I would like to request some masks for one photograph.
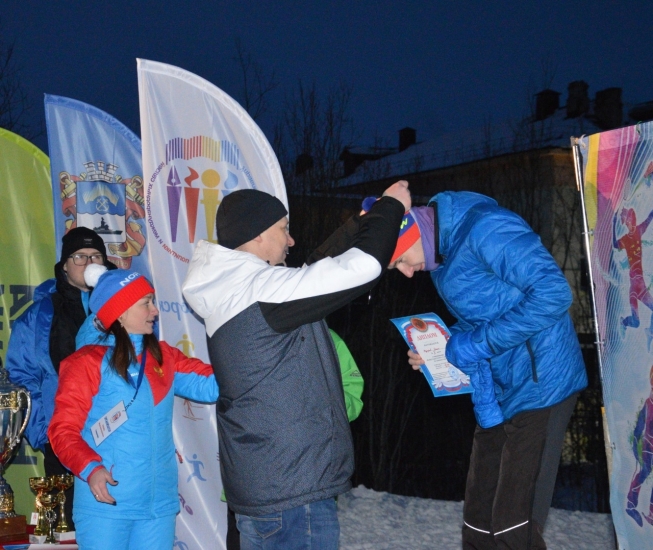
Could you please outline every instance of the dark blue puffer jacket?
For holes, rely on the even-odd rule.
[[[496,396],[505,419],[509,419],[519,412],[551,406],[586,387],[587,377],[579,345],[568,310],[572,301],[572,294],[564,275],[538,237],[519,215],[500,207],[492,198],[470,192],[444,192],[434,196],[430,201],[438,209],[439,251],[444,260],[431,274],[436,289],[458,322],[451,332],[472,332],[469,341],[478,350],[488,350]]]
[[[54,399],[58,384],[58,376],[52,363],[49,349],[50,333],[54,311],[52,295],[55,291],[55,279],[49,279],[35,289],[33,304],[14,322],[6,356],[6,367],[12,382],[27,389],[31,396],[32,409],[25,432],[25,436],[32,447],[43,451],[47,441],[47,429],[54,410]]]

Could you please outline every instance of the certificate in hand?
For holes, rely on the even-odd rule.
[[[435,313],[427,313],[391,319],[408,344],[412,351],[418,353],[426,363],[421,368],[435,397],[473,392],[468,376],[462,372],[446,360],[445,352],[446,344],[450,336],[450,332],[444,322]]]

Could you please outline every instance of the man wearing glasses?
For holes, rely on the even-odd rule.
[[[59,363],[75,351],[75,339],[78,331],[90,312],[88,306],[90,291],[84,280],[84,271],[91,263],[104,264],[111,270],[117,267],[107,260],[105,244],[100,236],[89,228],[79,227],[70,230],[62,239],[61,259],[54,267],[55,278],[47,280],[35,289],[33,303],[13,324],[6,356],[6,365],[11,381],[24,387],[31,393],[32,411],[24,434],[32,447],[43,452],[46,476],[69,473],[55,455],[47,439],[47,431],[54,407],[54,398],[58,384]],[[66,491],[66,513],[68,518],[72,518],[72,488]]]

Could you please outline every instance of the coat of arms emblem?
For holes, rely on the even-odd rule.
[[[140,255],[146,243],[146,235],[140,221],[145,217],[143,180],[141,175],[135,175],[127,179],[117,174],[118,166],[110,163],[88,161],[84,165],[86,171],[76,176],[64,171],[60,172],[59,177],[63,213],[66,217],[66,232],[75,227],[82,226],[92,229],[101,236],[106,246],[109,259],[120,268],[127,269],[131,267],[132,257]]]

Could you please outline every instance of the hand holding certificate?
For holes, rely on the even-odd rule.
[[[391,319],[408,344],[411,350],[421,356],[424,362],[421,369],[436,397],[457,394],[469,393],[473,391],[470,384],[469,377],[446,360],[445,349],[450,333],[444,322],[434,312],[392,319]]]

